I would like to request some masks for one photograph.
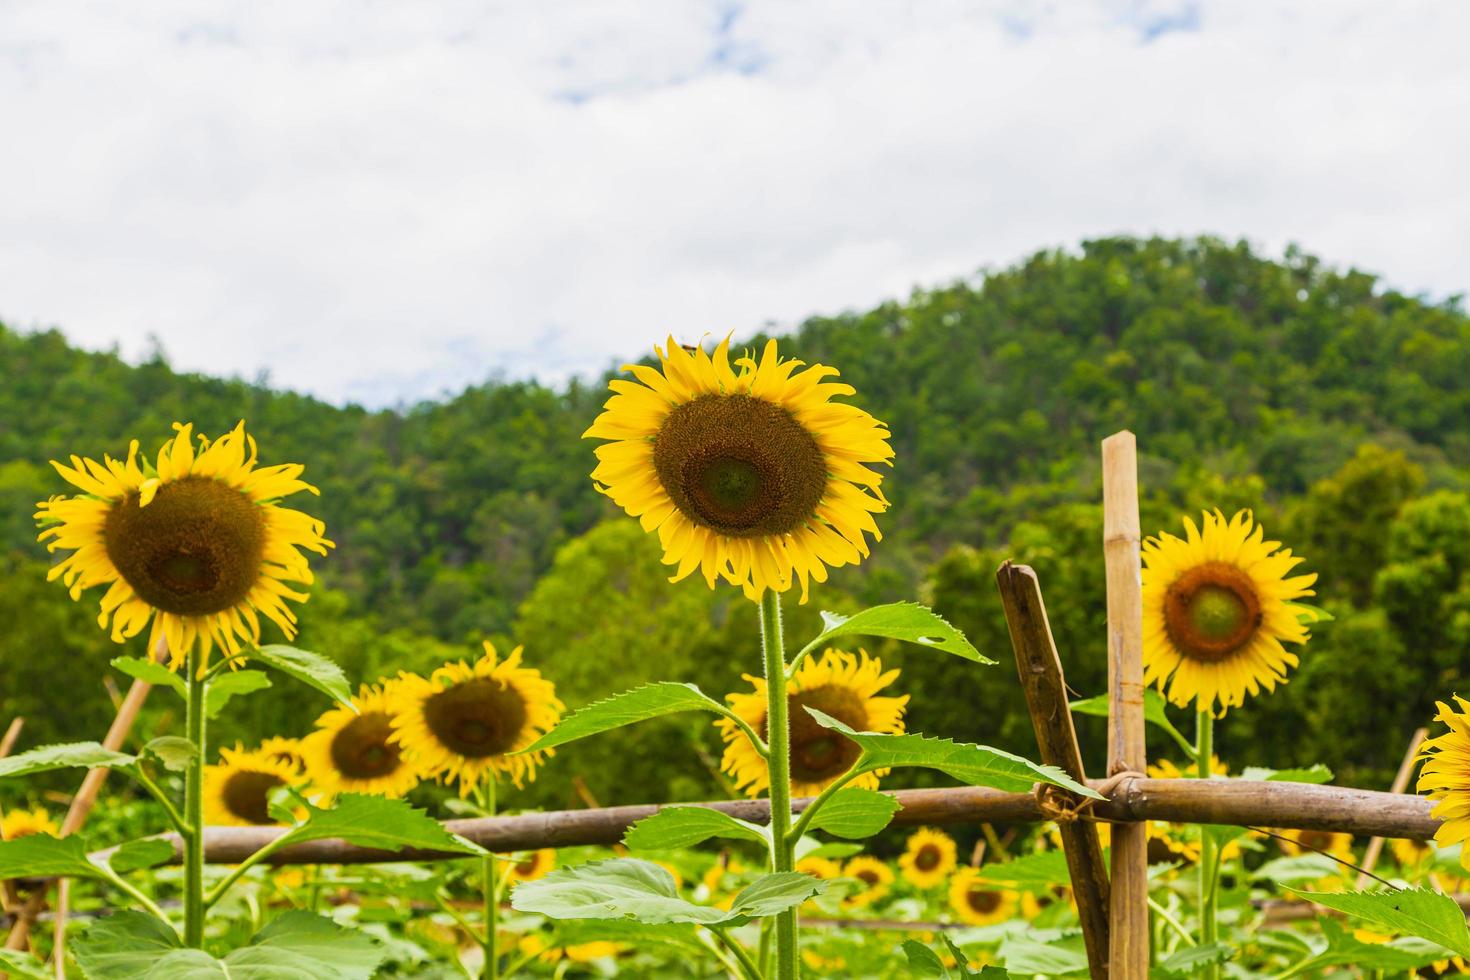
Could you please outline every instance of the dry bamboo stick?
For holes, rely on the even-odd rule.
[[[1421,727],[1414,733],[1391,786],[1390,793],[1402,794],[1406,790],[1414,768],[1420,746],[1428,734],[1428,729]],[[1373,836],[1367,845],[1356,885],[1360,889],[1365,888],[1380,855],[1384,841],[1381,836]]]
[[[0,738],[0,759],[8,756],[17,742],[25,723],[25,719],[17,715],[6,729],[4,736]]]
[[[1108,776],[1143,771],[1146,766],[1143,705],[1141,561],[1140,552],[1141,536],[1138,503],[1136,445],[1133,433],[1123,430],[1102,441],[1104,552],[1106,571],[1109,702]],[[1146,825],[1117,826],[1111,838],[1110,959],[1112,976],[1123,978],[1145,977],[1148,973],[1149,947]]]
[[[1089,815],[1115,822],[1159,821],[1337,831],[1356,835],[1430,839],[1440,823],[1429,815],[1433,801],[1416,796],[1350,788],[1274,781],[1165,779],[1125,776],[1114,783],[1110,797],[1091,806]],[[573,846],[617,844],[628,827],[665,806],[649,804],[445,821],[445,828],[500,853]],[[891,792],[903,807],[893,818],[896,825],[978,823],[1036,823],[1051,819],[1032,793],[1010,793],[973,786]],[[268,860],[275,864],[350,864],[429,860],[455,856],[422,848],[393,852],[353,846],[339,840],[323,840],[283,848]],[[216,864],[237,864],[286,831],[279,827],[209,827],[206,834],[206,861]],[[756,823],[769,820],[767,800],[740,800],[698,804]],[[1106,790],[1109,781],[1089,779],[1088,786]],[[811,800],[794,801],[793,810],[799,813]]]
[[[1068,704],[1063,672],[1048,621],[1038,579],[1031,568],[1006,562],[998,570],[997,579],[1018,670],[1037,738],[1041,763],[1056,766],[1078,781],[1087,778]],[[1109,977],[1109,879],[1096,826],[1084,820],[1061,820],[1058,825],[1079,914],[1092,977]],[[1074,809],[1081,801],[1075,794],[1063,794]]]
[[[61,837],[77,832],[85,823],[110,770],[103,768],[89,770],[70,806],[61,826]],[[103,741],[104,747],[112,751],[118,751],[126,739],[147,696],[151,685],[141,681],[134,681],[122,703]],[[6,949],[23,949],[27,948],[31,927],[47,902],[49,888],[43,886],[34,892],[19,913],[6,942]]]

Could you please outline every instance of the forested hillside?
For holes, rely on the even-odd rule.
[[[880,651],[902,665],[914,728],[1028,751],[1032,748],[991,579],[997,562],[1011,555],[1038,568],[1072,686],[1085,694],[1101,691],[1103,618],[1097,440],[1120,427],[1139,434],[1145,530],[1177,529],[1183,512],[1254,506],[1270,533],[1306,556],[1336,621],[1319,627],[1289,685],[1229,716],[1218,729],[1233,758],[1264,764],[1326,760],[1345,781],[1384,782],[1411,733],[1470,671],[1470,319],[1456,302],[1430,303],[1292,251],[1279,263],[1227,242],[1107,239],[1071,252],[1041,252],[1020,265],[857,314],[810,320],[783,341],[783,354],[837,365],[865,408],[890,424],[898,460],[885,490],[893,502],[873,562],[837,573],[792,620],[797,635],[815,622],[815,610],[923,595],[1002,663],[981,669],[897,649]],[[574,703],[652,678],[679,675],[720,694],[758,664],[749,604],[692,580],[670,587],[647,538],[591,489],[592,447],[579,439],[605,397],[600,381],[553,390],[533,383],[486,383],[449,400],[391,412],[338,407],[253,384],[175,373],[161,357],[141,365],[74,349],[59,334],[0,331],[0,718],[27,713],[33,739],[97,736],[111,711],[84,690],[118,651],[94,625],[96,595],[76,605],[44,577],[46,555],[34,541],[33,502],[64,489],[47,459],[122,452],[133,436],[154,448],[180,419],[214,433],[245,417],[269,461],[302,460],[323,496],[309,502],[338,544],[304,613],[301,643],[337,657],[360,679],[472,653],[480,637],[519,642]],[[656,762],[674,740],[717,741],[706,721],[643,728],[636,766],[571,746],[522,802],[568,803],[573,771],[601,803],[720,793],[716,776],[694,780]],[[308,693],[284,688],[253,698],[230,738],[303,731],[320,706]],[[152,730],[180,724],[157,713]]]

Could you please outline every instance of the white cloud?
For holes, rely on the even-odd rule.
[[[1245,235],[1275,250],[1294,240],[1332,261],[1383,272],[1396,287],[1439,294],[1466,291],[1470,201],[1464,191],[1470,4],[1081,2],[1062,5],[759,0],[743,5],[673,0],[378,4],[357,0],[120,4],[15,0],[0,7],[0,274],[0,317],[17,326],[59,325],[78,343],[139,354],[155,333],[179,367],[251,376],[268,367],[276,384],[376,404],[425,396],[496,373],[556,379],[644,351],[668,330],[685,339],[857,307],[1018,259],[1033,250],[1112,232]]]

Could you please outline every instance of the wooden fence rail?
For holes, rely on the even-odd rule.
[[[1096,803],[1088,812],[1100,819],[1124,823],[1148,820],[1347,832],[1358,836],[1430,839],[1440,822],[1430,817],[1431,801],[1426,798],[1375,791],[1298,783],[1216,779],[1208,780],[1125,777],[1115,783],[1109,799]],[[662,805],[637,805],[446,821],[446,828],[499,853],[619,842],[627,827],[661,809]],[[904,805],[893,821],[899,825],[978,823],[1033,823],[1048,819],[1035,796],[980,788],[900,790],[891,794]],[[435,851],[409,850],[394,852],[359,847],[337,840],[321,840],[284,848],[269,859],[274,864],[355,864],[456,857]],[[206,834],[205,861],[216,864],[237,864],[285,831],[275,827],[211,827]],[[765,822],[770,818],[767,800],[698,803],[751,822]],[[802,798],[793,804],[797,813],[810,801]],[[1091,787],[1102,789],[1107,781],[1089,780]]]

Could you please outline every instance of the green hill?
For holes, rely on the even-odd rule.
[[[1011,554],[1038,567],[1073,688],[1101,691],[1103,618],[1097,442],[1110,431],[1129,427],[1139,435],[1145,530],[1176,529],[1183,512],[1254,506],[1270,532],[1306,556],[1338,621],[1319,627],[1289,685],[1236,711],[1220,726],[1222,746],[1241,763],[1329,762],[1345,780],[1374,784],[1395,768],[1409,735],[1470,672],[1470,596],[1465,544],[1470,519],[1470,319],[1458,304],[1399,295],[1366,273],[1338,271],[1296,250],[1277,262],[1222,241],[1104,239],[860,313],[810,320],[782,341],[784,354],[838,366],[864,406],[891,426],[897,463],[885,490],[894,503],[872,562],[838,573],[793,620],[798,631],[815,623],[815,610],[924,595],[1002,663],[985,671],[883,648],[903,668],[912,728],[1026,750],[1032,748],[991,579],[996,562]],[[478,638],[517,639],[575,703],[661,675],[693,679],[721,693],[757,664],[749,605],[695,582],[665,585],[655,546],[590,487],[591,447],[579,438],[605,397],[602,384],[489,383],[411,410],[366,412],[248,383],[174,372],[161,357],[140,365],[70,347],[59,333],[0,330],[0,718],[27,713],[33,740],[97,736],[111,712],[103,700],[78,695],[118,651],[94,625],[95,596],[75,605],[44,579],[45,553],[33,542],[32,503],[64,488],[45,460],[122,451],[133,436],[154,447],[180,419],[214,433],[245,417],[271,460],[302,460],[323,496],[308,503],[338,544],[304,613],[302,643],[335,655],[360,678],[472,654]],[[680,756],[691,729],[714,757],[718,742],[705,724],[671,722],[636,734],[639,765],[620,764],[609,749],[567,750],[527,801],[566,802],[573,771],[603,803],[718,793],[716,779],[647,760]],[[283,687],[251,698],[227,737],[303,731],[321,704]],[[147,723],[160,731],[179,722],[155,710]],[[1082,730],[1093,751],[1101,748],[1100,726]]]

